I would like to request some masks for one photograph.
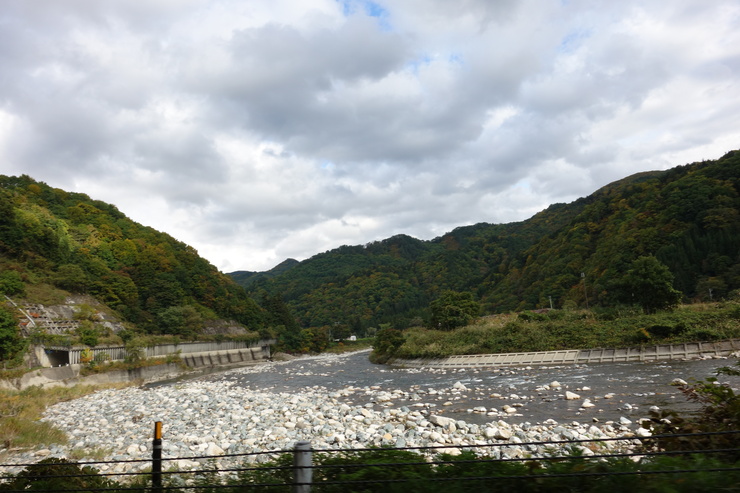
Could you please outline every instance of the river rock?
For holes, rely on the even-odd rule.
[[[448,428],[451,424],[455,423],[453,419],[437,415],[432,415],[429,417],[429,421],[433,424],[444,428]]]
[[[279,392],[269,388],[255,390],[237,385],[227,372],[218,378],[192,380],[149,388],[130,388],[100,391],[82,398],[56,404],[46,410],[43,420],[51,422],[70,436],[69,443],[84,449],[111,450],[104,460],[146,459],[151,457],[151,435],[154,421],[163,421],[163,450],[166,456],[182,458],[177,468],[187,470],[203,467],[195,458],[206,455],[219,457],[219,468],[246,460],[257,463],[270,459],[259,455],[230,458],[231,454],[249,453],[290,449],[297,441],[310,441],[315,450],[326,448],[359,448],[388,445],[417,447],[437,444],[471,446],[510,440],[526,443],[561,439],[565,435],[576,438],[598,437],[598,432],[610,437],[630,436],[630,420],[615,426],[571,423],[562,425],[551,419],[538,423],[513,424],[509,422],[523,402],[532,402],[513,386],[492,395],[497,399],[508,399],[513,405],[503,408],[500,417],[496,408],[472,405],[471,421],[487,415],[493,421],[471,424],[434,413],[442,402],[455,402],[468,387],[461,383],[439,390],[417,386],[411,389],[385,390],[379,386],[357,388],[349,386],[331,391],[319,385],[302,389],[298,394]],[[498,447],[480,449],[494,456],[515,456],[519,453],[530,455],[538,453],[535,445],[522,445],[520,450],[502,452]],[[35,456],[68,457],[71,445],[45,445]],[[270,371],[271,366],[285,363],[269,363],[262,366],[239,369],[233,373]],[[12,463],[28,463],[31,458],[16,454]],[[317,374],[320,367],[306,367],[295,371]],[[110,465],[108,472],[121,472],[129,466]],[[497,373],[508,375],[515,374],[514,370],[502,369]],[[423,399],[411,406],[412,396],[418,396]],[[560,383],[552,381],[550,388],[561,388]],[[447,369],[429,372],[450,373]],[[477,394],[468,399],[477,400]]]

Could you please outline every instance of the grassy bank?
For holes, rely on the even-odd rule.
[[[50,423],[39,421],[47,407],[61,402],[75,399],[94,392],[103,388],[98,386],[75,386],[70,388],[64,387],[56,387],[44,389],[37,387],[32,387],[22,391],[0,390],[0,444],[6,448],[32,448],[39,445],[62,444],[67,443],[67,436]],[[123,388],[126,384],[106,386],[105,388]]]
[[[543,351],[569,349],[610,348],[717,340],[740,337],[740,303],[724,303],[720,304],[702,304],[682,306],[675,310],[646,315],[639,311],[626,309],[579,311],[554,310],[546,313],[528,312],[480,318],[475,324],[450,331],[443,331],[420,328],[412,328],[403,332],[403,343],[392,348],[392,357],[405,358],[437,358],[453,355]]]

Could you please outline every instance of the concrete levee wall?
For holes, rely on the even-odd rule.
[[[217,342],[199,342],[172,344],[166,344],[149,347],[146,348],[146,357],[155,357],[162,356],[179,352],[183,354],[217,352],[250,348],[267,344],[273,343],[273,341],[262,341],[246,342],[229,341]]]
[[[158,345],[145,348],[143,355],[147,358],[161,357],[178,353],[182,356],[193,354],[210,354],[257,349],[259,353],[267,355],[255,359],[270,358],[270,345],[274,344],[274,340],[260,340],[252,342],[225,341],[221,342],[200,342]],[[125,346],[102,346],[93,348],[77,347],[66,348],[62,347],[51,347],[41,348],[41,352],[37,351],[37,356],[41,362],[42,366],[58,366],[63,359],[63,364],[69,364],[73,365],[81,363],[83,351],[88,350],[92,353],[93,359],[97,361],[123,361],[126,356]]]
[[[256,362],[269,359],[270,355],[269,346],[258,347],[238,349],[226,351],[211,352],[191,353],[181,357],[182,361],[189,367],[194,368],[200,367],[232,365],[243,363],[247,363]]]
[[[80,377],[81,365],[73,365],[55,368],[43,368],[29,372],[19,378],[8,380],[0,380],[0,388],[11,390],[22,390],[34,386],[45,388],[63,386],[70,387],[76,385],[99,385],[139,381],[149,382],[177,377],[183,373],[182,367],[177,364],[164,364],[127,370],[117,370]]]
[[[86,376],[79,375],[83,365],[76,363],[51,368],[47,367],[31,371],[18,378],[5,380],[0,380],[0,389],[22,390],[32,386],[49,387],[58,386],[93,385],[137,381],[148,382],[173,378],[189,371],[178,363],[160,364],[127,370],[108,371]],[[260,345],[253,344],[249,347],[244,347],[236,349],[216,350],[180,354],[180,362],[190,369],[205,367],[233,366],[255,364],[269,360],[271,356],[270,345],[275,341],[263,340]],[[44,360],[48,348],[34,348],[40,360]],[[192,344],[189,348],[213,349],[220,346],[199,345]],[[60,349],[54,349],[50,351],[60,351]],[[169,345],[175,347],[180,345]]]
[[[526,365],[570,364],[652,361],[709,357],[722,357],[740,352],[740,339],[730,339],[722,341],[705,342],[626,348],[575,350],[536,352],[506,353],[475,355],[462,355],[436,359],[394,359],[390,364],[405,367],[452,368],[521,366]]]

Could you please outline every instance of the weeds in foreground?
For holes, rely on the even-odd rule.
[[[697,492],[735,491],[740,478],[740,468],[737,463],[722,461],[705,455],[645,457],[638,461],[627,458],[593,459],[573,454],[549,461],[501,461],[479,456],[468,450],[458,455],[442,454],[429,461],[410,451],[378,449],[366,451],[314,454],[311,491],[323,493],[374,492],[391,493],[466,493],[470,491],[508,491],[548,493],[560,493],[564,491],[591,492]],[[148,475],[138,476],[132,483],[122,484],[100,475],[95,469],[60,459],[47,459],[0,483],[0,490],[44,491],[73,489],[84,491],[146,489],[149,484]],[[293,482],[292,454],[285,454],[256,468],[247,466],[231,475],[205,472],[194,475],[166,475],[163,486],[169,491],[193,491],[194,487],[203,492],[232,491],[285,491]],[[203,466],[212,471],[212,463]]]
[[[98,447],[96,448],[72,448],[67,454],[68,459],[75,461],[87,460],[90,461],[102,461],[111,456],[113,449],[109,447]]]
[[[53,387],[44,389],[34,386],[22,391],[8,390],[0,390],[0,444],[6,448],[32,448],[40,445],[59,444],[67,444],[67,438],[64,433],[49,423],[39,421],[47,407],[57,403],[72,400],[105,388],[122,388],[127,384],[117,384],[104,387],[96,386]]]

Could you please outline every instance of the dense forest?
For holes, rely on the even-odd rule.
[[[27,177],[0,176],[0,294],[32,301],[47,290],[90,295],[109,307],[134,330],[144,333],[199,338],[206,320],[227,319],[267,335],[278,335],[283,349],[321,349],[320,342],[354,333],[361,336],[387,324],[400,329],[432,323],[432,303],[450,293],[465,293],[463,299],[486,315],[543,308],[580,308],[630,303],[620,285],[636,260],[649,255],[670,271],[673,284],[684,301],[721,300],[740,287],[740,151],[732,151],[718,160],[695,163],[660,172],[647,172],[624,178],[570,204],[555,204],[525,221],[507,224],[479,224],[461,227],[428,242],[401,235],[359,246],[342,246],[300,262],[289,259],[267,272],[221,273],[191,247],[163,233],[131,221],[114,206],[78,193],[67,192]]]
[[[119,317],[141,331],[152,334],[169,334],[193,337],[201,330],[205,320],[222,319],[232,320],[249,329],[257,329],[264,325],[265,312],[242,288],[204,259],[191,247],[165,234],[131,221],[114,206],[91,198],[83,194],[66,192],[26,176],[12,177],[0,175],[0,293],[18,298],[34,298],[34,293],[57,291],[90,295],[117,312]]]
[[[230,274],[256,298],[281,296],[298,318],[301,326],[346,326],[360,335],[368,327],[389,323],[399,328],[429,322],[429,304],[447,290],[473,293],[485,314],[544,308],[607,306],[625,302],[617,286],[635,259],[652,255],[669,269],[684,301],[721,299],[740,286],[740,151],[732,151],[717,160],[689,164],[664,171],[646,172],[624,178],[570,204],[555,204],[525,221],[508,224],[479,224],[461,227],[428,242],[401,235],[360,246],[343,246],[300,262],[290,261],[267,273],[238,272]]]

